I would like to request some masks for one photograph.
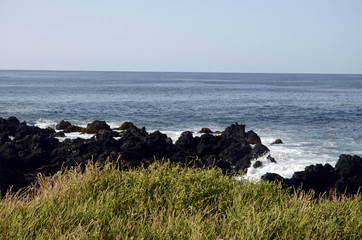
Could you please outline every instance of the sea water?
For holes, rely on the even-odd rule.
[[[104,120],[112,127],[118,127],[125,121],[131,121],[138,127],[145,127],[150,132],[157,130],[165,133],[175,141],[183,131],[188,130],[196,132],[203,127],[207,127],[214,131],[221,130],[236,122],[246,125],[246,130],[254,130],[261,138],[263,143],[271,150],[271,155],[276,159],[277,164],[270,163],[262,157],[263,166],[256,169],[252,167],[248,170],[248,177],[257,178],[267,172],[274,172],[286,177],[291,177],[294,172],[302,170],[310,164],[328,163],[334,166],[340,154],[353,154],[362,155],[362,75],[296,74],[214,73],[126,72],[38,71],[16,71],[0,70],[0,117],[16,116],[19,120],[44,128],[49,126],[53,127],[61,120],[67,120],[74,124],[83,126],[95,120]],[[277,138],[283,139],[284,145],[270,145]],[[67,137],[78,137],[77,133]]]

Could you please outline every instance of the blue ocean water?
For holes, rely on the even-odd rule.
[[[118,126],[125,121],[131,121],[140,127],[145,126],[148,131],[159,130],[165,132],[175,140],[181,132],[187,130],[196,131],[206,126],[214,130],[222,130],[229,125],[236,122],[246,125],[247,130],[252,129],[260,135],[264,144],[270,148],[278,164],[264,166],[259,169],[250,169],[249,175],[256,178],[267,171],[276,172],[289,178],[294,171],[303,169],[306,165],[318,163],[329,163],[334,165],[341,153],[362,155],[362,75],[292,74],[217,73],[114,72],[26,71],[14,71],[0,70],[0,117],[15,116],[29,124],[43,127],[53,126],[61,120],[68,120],[75,124],[84,125],[94,120],[105,120],[112,126]],[[275,138],[281,138],[285,144],[276,146],[270,144]]]

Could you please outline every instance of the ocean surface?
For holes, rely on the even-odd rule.
[[[138,127],[144,127],[150,132],[157,130],[165,133],[175,141],[181,133],[186,130],[197,132],[203,127],[209,127],[212,131],[221,130],[236,122],[246,125],[246,130],[254,130],[261,138],[263,143],[271,149],[271,155],[276,159],[277,164],[264,162],[262,167],[255,169],[251,167],[247,175],[255,179],[267,172],[274,172],[289,178],[296,171],[300,171],[310,164],[328,163],[334,166],[340,154],[354,154],[362,156],[362,75],[287,74],[219,73],[113,72],[39,71],[16,71],[0,70],[0,117],[4,118],[15,116],[21,121],[44,128],[49,126],[54,127],[61,120],[67,120],[74,124],[83,126],[95,120],[105,120],[112,127],[120,126],[124,121],[131,121]],[[275,145],[269,144],[279,137],[285,144]],[[73,134],[68,137],[78,137]]]

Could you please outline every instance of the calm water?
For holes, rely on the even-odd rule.
[[[256,178],[267,171],[276,172],[289,178],[294,171],[301,170],[307,165],[318,163],[329,163],[334,165],[341,153],[362,155],[362,75],[260,74],[216,73],[97,72],[25,71],[0,71],[0,117],[6,118],[13,115],[29,124],[43,127],[53,126],[62,119],[70,121],[75,124],[84,125],[96,119],[107,121],[111,126],[118,126],[125,121],[131,121],[140,127],[145,126],[148,131],[159,130],[163,131],[176,140],[181,131],[188,130],[196,131],[206,126],[214,130],[221,130],[235,122],[246,124],[247,130],[254,129],[262,138],[263,143],[269,147],[279,164],[269,164],[259,169],[250,169],[249,175]],[[269,145],[276,138],[281,138],[286,144],[277,146]]]

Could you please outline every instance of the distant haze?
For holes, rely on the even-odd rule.
[[[164,1],[78,0],[51,1],[47,0],[0,0],[0,69],[57,70],[143,71],[230,72],[306,73],[362,73],[362,0],[339,1],[335,0],[306,0],[300,1],[262,0],[258,1],[228,0],[223,1],[203,0]]]

